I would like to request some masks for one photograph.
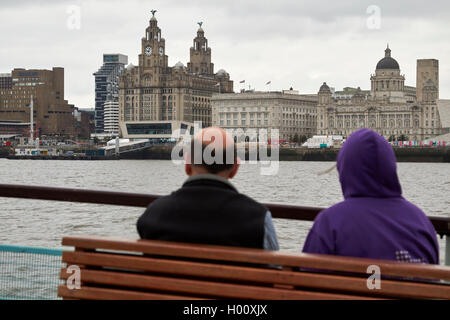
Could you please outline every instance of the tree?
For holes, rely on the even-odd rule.
[[[303,134],[300,138],[300,143],[303,143],[307,141],[308,137],[304,135]]]
[[[300,142],[299,141],[299,137],[297,133],[296,133],[293,138],[293,142],[296,143]]]

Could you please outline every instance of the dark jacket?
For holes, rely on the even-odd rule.
[[[140,238],[149,239],[184,242],[259,248],[264,248],[264,222],[268,209],[264,206],[237,191],[227,180],[217,177],[199,175],[189,178],[180,189],[167,196],[162,197],[151,204],[137,222],[137,227]]]

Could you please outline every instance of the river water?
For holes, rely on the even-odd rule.
[[[98,235],[137,238],[135,223],[144,208],[135,208],[101,205],[0,198],[0,244],[22,245],[55,248],[60,248],[61,238],[66,235]],[[20,184],[65,187],[145,193],[164,195],[179,187],[186,178],[182,166],[174,164],[170,161],[145,160],[93,161],[60,161],[14,160],[0,159],[0,184]],[[343,200],[336,170],[320,177],[318,173],[331,167],[335,163],[327,162],[280,162],[278,174],[271,176],[260,175],[260,165],[252,164],[243,164],[237,176],[232,181],[240,191],[262,202],[272,202],[310,206],[326,207]],[[440,163],[398,163],[399,175],[405,198],[419,206],[429,215],[450,216],[450,164]],[[306,222],[276,219],[275,225],[282,251],[300,252],[311,223]],[[441,262],[444,258],[443,243],[440,239],[441,253]]]

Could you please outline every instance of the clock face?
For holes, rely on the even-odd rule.
[[[164,54],[164,50],[163,47],[159,47],[159,54],[162,56]]]
[[[148,57],[149,56],[152,54],[152,47],[148,46],[145,48],[145,53]]]

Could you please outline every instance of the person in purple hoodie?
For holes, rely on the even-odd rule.
[[[343,194],[345,200],[323,211],[317,216],[304,245],[303,252],[308,253],[358,257],[422,263],[439,264],[439,251],[436,233],[434,227],[421,209],[406,200],[402,196],[402,191],[397,174],[395,155],[392,148],[386,140],[376,132],[366,129],[362,129],[351,134],[339,152],[337,159],[337,167]]]

